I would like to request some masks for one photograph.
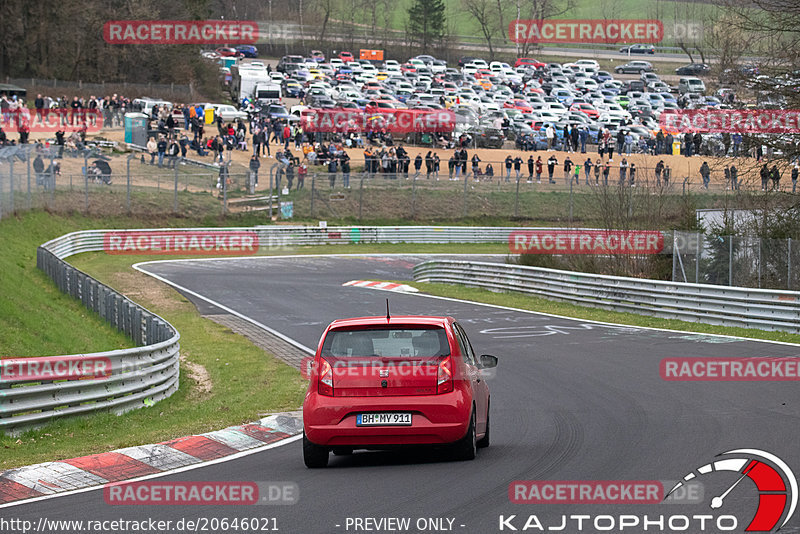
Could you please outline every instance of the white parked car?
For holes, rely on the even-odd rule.
[[[248,120],[248,115],[246,112],[238,110],[234,105],[224,104],[206,103],[201,105],[205,109],[212,107],[215,111],[215,116],[220,116],[224,122],[231,122],[237,120],[237,119]]]

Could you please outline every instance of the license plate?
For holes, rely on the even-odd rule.
[[[356,425],[359,426],[411,426],[412,420],[411,413],[363,413],[361,414],[357,414]]]

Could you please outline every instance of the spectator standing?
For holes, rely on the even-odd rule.
[[[738,170],[735,165],[731,165],[730,169],[730,173],[731,187],[734,191],[739,189],[738,178]]]
[[[565,180],[566,185],[569,185],[571,181],[571,171],[573,166],[573,162],[570,159],[568,155],[564,161],[563,168]]]
[[[517,155],[514,160],[514,167],[516,180],[517,182],[520,180],[521,172],[521,166],[523,162],[522,158],[518,155]]]
[[[419,177],[420,176],[420,172],[422,165],[423,160],[422,155],[418,153],[414,161],[415,176],[414,177],[415,179]]]
[[[699,171],[702,179],[704,188],[707,189],[709,188],[710,176],[710,169],[706,161],[704,161]]]
[[[538,156],[536,161],[535,166],[536,177],[537,183],[541,183],[541,176],[543,169],[543,163],[541,157],[542,156]]]
[[[328,174],[330,189],[334,189],[335,185],[337,169],[337,162],[336,158],[331,157],[328,162]],[[387,158],[387,168],[388,166],[388,156]]]
[[[767,185],[770,175],[769,169],[765,162],[760,170],[761,186],[761,191],[767,191]]]
[[[610,174],[610,170],[611,166],[610,167],[611,160],[609,159],[606,163],[603,168],[603,171],[604,185],[608,186],[608,179]]]
[[[770,177],[772,181],[772,189],[776,191],[780,191],[780,182],[781,176],[780,172],[777,167],[778,166],[774,164],[770,172]]]
[[[343,177],[343,185],[346,189],[350,189],[350,184],[349,184],[351,168],[350,165],[350,158],[347,152],[343,150],[340,157],[340,161]]]
[[[252,193],[258,185],[258,175],[260,167],[260,161],[257,154],[253,154],[250,159],[249,163],[250,175],[250,192]]]
[[[549,183],[554,184],[555,180],[553,178],[555,167],[558,163],[557,159],[554,154],[549,157],[547,164],[549,179]]]
[[[513,159],[511,155],[509,154],[506,158],[504,163],[506,171],[505,176],[505,181],[508,182],[510,181],[511,170],[513,166]]]
[[[528,172],[529,174],[527,182],[532,183],[534,172],[535,161],[533,157],[533,155],[530,155],[527,161]]]
[[[696,155],[700,155],[701,151],[702,141],[703,138],[701,133],[699,131],[694,134],[693,138],[694,146],[694,152]]]
[[[791,172],[792,189],[792,193],[796,193],[796,188],[798,177],[798,166],[799,165],[795,164]]]
[[[586,185],[590,185],[590,178],[591,172],[593,165],[591,158],[587,157],[587,158],[584,162],[583,167],[584,165],[585,179]]]
[[[147,151],[151,157],[150,161],[150,165],[154,165],[156,156],[158,151],[158,145],[155,138],[151,137],[148,141],[146,147]],[[63,146],[63,132],[62,134],[62,148]],[[62,150],[63,152],[63,147]]]
[[[627,161],[624,157],[620,163],[619,174],[619,185],[622,186],[626,184],[628,165]]]
[[[304,158],[298,168],[298,180],[297,189],[304,189],[304,183],[308,170],[308,159]]]
[[[656,183],[657,186],[661,186],[661,180],[662,174],[664,170],[665,165],[663,159],[661,159],[656,165],[655,169]]]
[[[595,185],[599,185],[599,180],[602,164],[602,160],[599,158],[595,160],[594,169]]]
[[[636,170],[635,163],[631,162],[629,169],[629,183],[631,187],[635,187],[637,185],[635,184]]]

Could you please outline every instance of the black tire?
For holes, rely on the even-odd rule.
[[[490,405],[487,405],[487,412],[486,427],[484,437],[477,441],[476,444],[477,448],[485,448],[489,447],[490,443]]]
[[[304,432],[303,437],[303,456],[306,467],[311,468],[322,468],[327,466],[329,457],[328,449],[315,444],[308,440]]]
[[[461,461],[466,461],[473,460],[477,454],[477,444],[475,424],[475,413],[473,409],[466,435],[454,444],[453,449],[455,459]]]

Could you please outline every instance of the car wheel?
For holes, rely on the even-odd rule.
[[[490,405],[487,405],[487,414],[485,434],[484,437],[477,441],[476,444],[477,448],[487,448],[490,444]]]
[[[311,468],[319,468],[326,467],[328,463],[329,455],[327,448],[315,444],[308,440],[304,432],[303,437],[303,456],[306,467]]]
[[[475,412],[473,408],[470,420],[470,423],[465,436],[455,443],[454,448],[454,455],[456,460],[464,461],[473,460],[477,454],[477,445],[475,423]]]

